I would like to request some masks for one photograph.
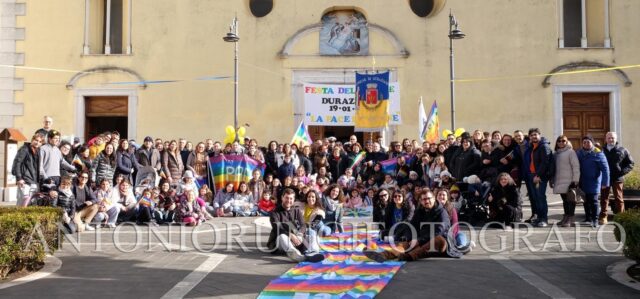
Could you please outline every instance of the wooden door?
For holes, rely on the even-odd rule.
[[[604,144],[604,139],[606,134],[609,130],[609,93],[563,93],[563,134],[567,136],[576,150],[581,147],[581,138],[590,134],[597,143]]]

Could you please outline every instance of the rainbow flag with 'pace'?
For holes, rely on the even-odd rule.
[[[214,157],[209,158],[209,172],[216,190],[220,190],[228,183],[234,183],[234,189],[236,189],[241,181],[247,182],[252,178],[252,173],[255,169],[259,169],[264,175],[265,164],[246,155],[221,155]]]

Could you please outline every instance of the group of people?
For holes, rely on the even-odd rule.
[[[277,222],[276,211],[287,211],[284,198],[294,197],[290,207],[301,213],[286,212],[283,217],[293,217],[318,235],[326,235],[342,231],[342,219],[345,209],[370,208],[374,222],[381,222],[381,235],[413,248],[435,247],[454,256],[470,247],[467,237],[457,229],[458,218],[471,199],[479,200],[488,207],[488,219],[509,224],[522,220],[521,183],[525,183],[532,210],[532,217],[526,221],[542,228],[548,224],[546,190],[548,184],[564,199],[564,216],[560,226],[574,225],[575,201],[569,194],[578,186],[585,193],[584,204],[587,221],[594,226],[606,223],[609,187],[613,187],[616,213],[624,210],[622,198],[622,179],[634,166],[633,160],[626,149],[617,144],[615,131],[607,133],[606,144],[599,148],[590,136],[584,136],[580,149],[574,151],[566,136],[558,136],[554,151],[538,129],[530,129],[527,135],[519,129],[512,134],[476,131],[456,136],[452,134],[437,143],[405,139],[400,142],[392,141],[387,149],[378,141],[369,140],[362,145],[354,134],[344,144],[331,136],[303,146],[271,141],[263,148],[255,138],[223,145],[210,139],[194,144],[183,139],[164,140],[147,136],[139,147],[134,140],[121,139],[119,132],[104,132],[86,143],[61,141],[59,131],[52,129],[52,119],[45,116],[44,127],[36,132],[30,141],[20,148],[13,164],[12,172],[18,183],[18,205],[38,204],[60,206],[65,210],[64,220],[70,231],[94,230],[93,225],[115,226],[118,221],[159,224],[176,222],[195,226],[212,217],[269,215]],[[230,183],[216,191],[208,178],[208,158],[223,155],[246,155],[265,164],[265,171],[255,170],[250,180],[237,185]],[[442,239],[411,238],[407,233],[413,224],[437,218],[444,223],[440,228]],[[145,170],[154,173],[153,179],[137,184]],[[290,237],[291,248],[301,245],[299,238]],[[272,244],[281,244],[275,236]]]

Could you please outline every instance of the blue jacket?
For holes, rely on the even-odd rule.
[[[576,152],[580,163],[580,187],[586,194],[599,194],[602,186],[609,186],[609,168],[607,160],[601,149],[595,148],[592,150],[588,151],[581,149]]]

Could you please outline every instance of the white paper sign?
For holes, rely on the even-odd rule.
[[[332,126],[354,126],[353,117],[355,113],[356,102],[355,95],[355,85],[335,85],[313,84],[304,84],[305,125]],[[395,82],[390,84],[390,90],[389,94],[390,100],[389,110],[390,118],[389,125],[397,125],[401,124],[400,94],[399,84]]]

